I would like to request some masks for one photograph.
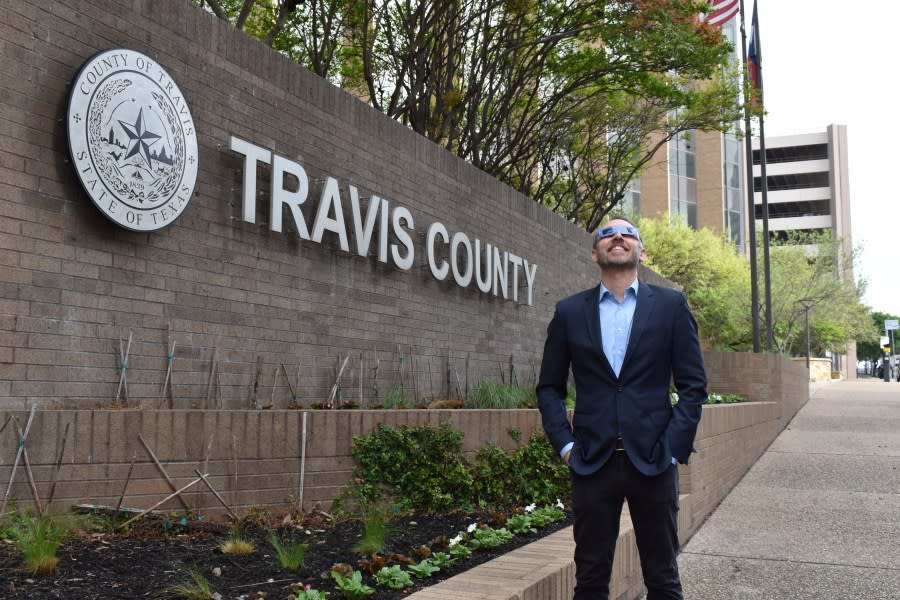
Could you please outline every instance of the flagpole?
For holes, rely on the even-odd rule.
[[[740,26],[742,41],[742,57],[744,66],[743,87],[745,95],[744,112],[746,168],[747,173],[748,235],[748,242],[751,282],[751,315],[753,352],[760,353],[759,305],[758,272],[755,215],[755,198],[753,168],[752,137],[749,94],[750,90],[747,50],[747,39],[744,16],[744,0],[740,0]]]
[[[762,205],[763,236],[765,312],[766,318],[766,348],[770,353],[774,348],[773,321],[771,291],[770,247],[769,230],[767,167],[764,121],[764,92],[759,24],[756,1],[754,2],[753,25],[757,59],[759,99],[761,109],[759,117],[760,163]]]

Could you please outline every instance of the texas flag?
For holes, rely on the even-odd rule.
[[[761,51],[756,3],[754,4],[748,52],[748,62],[747,66],[751,85],[755,90],[762,90]]]

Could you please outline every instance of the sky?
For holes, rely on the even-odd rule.
[[[824,131],[831,123],[847,125],[852,235],[854,246],[861,247],[861,255],[856,264],[856,276],[868,282],[863,302],[875,310],[900,315],[900,183],[891,179],[900,176],[900,168],[894,148],[900,143],[900,120],[897,113],[897,87],[893,56],[896,52],[896,25],[900,20],[900,3],[895,0],[877,0],[864,4],[815,0],[757,0],[764,90],[766,136]],[[744,0],[748,37],[754,0]]]

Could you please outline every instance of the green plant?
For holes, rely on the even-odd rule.
[[[377,584],[395,590],[401,590],[412,586],[413,582],[409,573],[405,571],[398,565],[393,565],[389,567],[384,567],[379,570],[376,576]]]
[[[392,388],[382,389],[378,395],[381,407],[385,409],[401,409],[410,406],[410,400],[405,390],[398,385]]]
[[[449,552],[450,556],[453,562],[461,561],[470,558],[472,554],[472,550],[462,542],[450,545]]]
[[[472,537],[469,541],[469,545],[474,550],[496,548],[512,540],[514,536],[510,531],[505,528],[496,529],[489,527],[477,528],[472,531]]]
[[[534,526],[531,516],[528,514],[518,514],[510,516],[507,520],[506,528],[515,535],[523,535],[536,532],[537,530]]]
[[[390,510],[378,503],[364,505],[363,516],[363,533],[359,542],[353,547],[353,551],[359,554],[371,554],[383,551],[389,538],[398,529],[391,524]]]
[[[440,568],[449,568],[454,564],[455,560],[450,554],[443,552],[434,552],[429,560],[430,560],[432,564]]]
[[[69,520],[49,516],[35,517],[31,515],[19,516],[14,512],[16,516],[10,520],[7,532],[23,555],[26,564],[34,576],[41,576],[50,574],[55,570],[58,563],[57,551],[61,543],[71,532],[74,524]]]
[[[441,570],[441,567],[437,565],[433,559],[425,559],[416,564],[408,566],[408,571],[414,576],[419,579],[424,579]]]
[[[534,387],[524,388],[512,385],[481,380],[476,382],[465,401],[465,408],[484,409],[501,409],[532,408],[536,406],[536,393]]]
[[[360,483],[354,492],[362,503],[369,504],[384,497],[383,486],[393,494],[400,510],[415,509],[427,512],[438,512],[466,507],[469,503],[472,476],[462,455],[462,432],[453,429],[450,423],[446,422],[435,428],[427,425],[412,427],[402,426],[394,428],[379,424],[376,430],[367,436],[353,438],[352,451],[356,463],[355,476]]]
[[[269,535],[269,542],[275,551],[281,567],[293,570],[297,570],[302,564],[309,546],[303,543],[295,542],[286,543],[277,535],[274,532]]]
[[[473,482],[472,492],[474,502],[481,506],[492,506],[505,509],[523,505],[528,502],[547,504],[557,498],[567,496],[570,490],[570,478],[567,465],[563,464],[544,434],[534,433],[528,443],[510,453],[494,445],[488,445],[477,454],[472,470]]]
[[[289,595],[287,600],[327,600],[328,594],[312,588],[310,584],[297,583],[292,586],[292,593]]]
[[[363,583],[362,576],[359,571],[353,571],[349,576],[341,574],[338,570],[334,570],[330,573],[340,593],[349,600],[354,600],[366,597],[373,594],[375,590],[371,587]]]
[[[266,528],[271,518],[271,515],[267,508],[261,505],[253,505],[248,509],[248,513],[244,519],[246,523],[254,525],[261,528]]]
[[[252,553],[255,549],[253,543],[246,539],[244,535],[242,525],[236,521],[232,524],[229,539],[220,546],[220,550],[225,554],[240,555],[244,555]]]
[[[192,581],[177,584],[168,590],[169,597],[185,600],[211,600],[217,593],[208,580],[198,571],[194,569],[188,569],[187,573]]]
[[[533,525],[538,528],[543,528],[551,523],[563,520],[567,517],[563,509],[561,501],[557,500],[557,504],[553,505],[549,505],[536,509],[530,514],[530,518]]]
[[[708,404],[725,404],[745,402],[747,401],[745,397],[737,394],[725,394],[713,392],[708,394]]]

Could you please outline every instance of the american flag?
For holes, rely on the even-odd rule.
[[[721,27],[733,18],[740,11],[740,4],[739,0],[709,0],[711,11],[701,16],[701,20],[717,27]]]

